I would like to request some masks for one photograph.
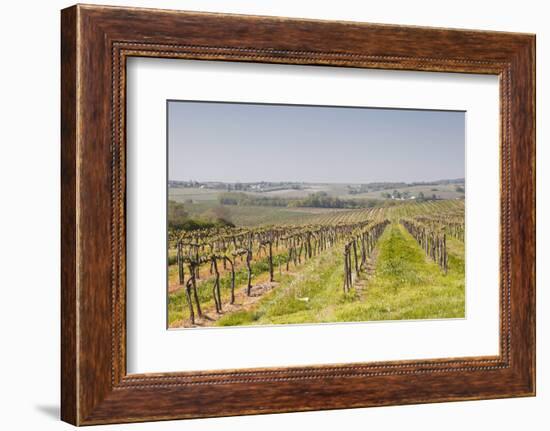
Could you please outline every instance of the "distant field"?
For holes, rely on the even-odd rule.
[[[247,206],[225,205],[224,208],[229,214],[229,219],[237,226],[254,226],[274,224],[301,224],[311,222],[318,216],[322,214],[329,214],[341,212],[347,210],[324,208],[295,208],[260,206]],[[183,188],[169,188],[169,199],[183,203],[190,217],[199,217],[208,211],[220,206],[218,202],[219,191],[214,191],[201,189]],[[192,199],[192,203],[188,202]]]
[[[321,214],[340,212],[346,210],[341,210],[310,208],[299,208],[293,209],[275,207],[261,206],[224,206],[230,214],[230,220],[237,226],[251,226],[249,227],[264,225],[293,224],[300,224],[312,222]],[[201,214],[207,210],[218,206],[216,202],[203,202],[195,204],[186,205],[186,209],[188,209],[191,216]]]
[[[221,190],[214,190],[195,188],[181,188],[177,187],[175,188],[169,188],[169,199],[179,202],[183,203],[187,200],[200,201],[216,201]]]
[[[383,210],[379,208],[353,210],[324,208],[255,206],[223,205],[224,210],[228,212],[230,220],[237,226],[251,226],[289,224],[324,223],[338,222],[340,220],[360,220],[375,213],[384,214],[394,214],[397,209],[415,201],[387,200],[387,207]],[[215,190],[192,188],[169,188],[169,199],[183,203],[190,217],[198,217],[219,206],[218,197],[221,191]],[[436,202],[440,209],[446,206],[454,207],[463,205],[463,201],[454,198]],[[347,198],[376,198],[375,193],[347,195]],[[446,188],[441,187],[438,192],[430,192],[447,196],[452,193],[457,193],[450,191],[451,185]],[[408,188],[421,192],[425,186],[415,186]],[[255,194],[263,196],[272,193],[281,193],[282,191]],[[425,202],[424,206],[429,207],[435,203]],[[341,186],[337,185],[332,190],[336,190]],[[305,189],[296,192],[305,193]],[[327,186],[324,191],[331,190]],[[320,191],[320,187],[315,191]],[[344,185],[340,190],[344,190]]]
[[[456,185],[464,187],[464,184],[452,184],[420,185],[392,188],[384,190],[379,190],[353,194],[349,193],[350,189],[347,184],[320,184],[313,183],[305,185],[301,190],[290,189],[261,192],[246,191],[246,193],[255,196],[290,198],[303,198],[313,193],[324,192],[330,196],[348,199],[386,199],[381,193],[388,193],[392,194],[395,189],[401,194],[408,192],[410,196],[417,196],[422,192],[425,197],[430,197],[435,194],[439,199],[460,199],[464,198],[464,194],[456,190]],[[194,188],[169,188],[170,199],[182,202],[187,199],[198,200],[216,200],[220,192],[225,190],[218,190]],[[359,186],[351,184],[351,188]]]
[[[428,186],[422,185],[405,187],[387,190],[383,191],[391,193],[395,190],[402,194],[407,191],[410,195],[417,196],[421,191],[425,197],[430,197],[434,194],[441,199],[459,199],[464,198],[464,193],[457,192],[454,184],[450,184],[446,185],[440,185]],[[381,191],[372,191],[372,192],[349,195],[349,197],[358,198],[382,198]]]

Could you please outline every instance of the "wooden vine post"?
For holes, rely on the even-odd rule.
[[[253,237],[251,232],[249,235],[247,247],[246,251],[246,255],[247,277],[247,296],[250,296],[252,287],[252,270],[251,266],[252,254],[252,243]]]

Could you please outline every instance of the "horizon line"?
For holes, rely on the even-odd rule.
[[[246,184],[263,182],[278,183],[293,183],[316,184],[362,184],[385,183],[403,183],[407,184],[416,183],[430,183],[446,181],[450,181],[465,180],[465,177],[457,177],[453,178],[441,178],[433,180],[417,180],[413,181],[397,180],[380,180],[363,182],[359,181],[340,181],[336,182],[326,181],[320,181],[278,180],[269,180],[245,181],[210,180],[188,179],[177,179],[169,178],[168,181],[190,182],[191,181],[206,183],[213,183]]]

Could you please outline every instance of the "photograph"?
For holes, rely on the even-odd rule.
[[[167,104],[168,183],[167,188],[167,327],[174,328],[328,323],[465,318],[465,112],[460,111],[169,100]]]

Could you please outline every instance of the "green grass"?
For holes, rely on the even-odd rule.
[[[379,263],[372,278],[368,283],[364,300],[341,307],[336,313],[337,321],[418,319],[437,318],[460,318],[465,316],[465,291],[464,254],[463,243],[461,248],[459,242],[451,239],[449,243],[449,271],[445,275],[436,263],[428,259],[412,237],[401,224],[391,224],[380,240]]]
[[[254,309],[248,312],[238,313],[222,317],[217,324],[222,326],[260,324],[307,323],[320,321],[319,312],[323,313],[335,305],[346,302],[346,297],[342,290],[343,271],[340,254],[339,247],[335,247],[334,249],[315,258],[304,264],[296,274],[284,276],[277,288],[266,295],[259,302]]]
[[[437,265],[428,259],[412,237],[401,225],[394,223],[387,228],[378,243],[378,264],[372,276],[366,283],[361,295],[354,291],[344,295],[342,288],[343,270],[341,247],[337,247],[305,263],[295,275],[284,275],[278,287],[263,297],[251,310],[225,315],[216,324],[224,326],[302,323],[337,322],[464,317],[465,304],[464,285],[464,252],[463,243],[449,239],[449,272],[445,275]]]

